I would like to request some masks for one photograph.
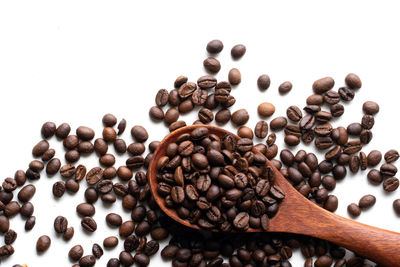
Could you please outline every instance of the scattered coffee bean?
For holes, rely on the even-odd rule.
[[[213,54],[220,53],[224,47],[222,42],[219,40],[211,40],[207,45],[206,49],[209,53]]]
[[[367,209],[371,207],[376,203],[376,199],[375,196],[369,194],[364,196],[359,200],[359,204],[358,205],[360,209]]]
[[[241,58],[245,53],[246,52],[246,48],[245,46],[241,44],[238,44],[234,46],[233,47],[231,50],[231,54],[232,58],[237,59]]]
[[[267,74],[262,74],[264,75],[260,75],[257,81],[258,88],[262,90],[267,90],[269,88],[270,84],[271,83],[270,78]]]
[[[263,117],[268,117],[274,114],[275,110],[275,106],[272,104],[268,102],[260,103],[257,110],[259,115]]]

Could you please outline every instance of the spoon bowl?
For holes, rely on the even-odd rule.
[[[280,203],[277,214],[270,221],[268,232],[281,232],[298,234],[311,236],[327,240],[341,246],[345,247],[362,256],[370,259],[382,266],[400,266],[400,234],[398,233],[370,226],[339,216],[320,207],[307,199],[297,191],[283,175],[273,165],[267,158],[265,163],[272,168],[275,174],[275,185],[279,186],[285,194],[285,198]],[[164,200],[157,192],[158,183],[157,178],[157,163],[160,158],[166,155],[166,150],[169,144],[176,142],[177,138],[183,134],[190,133],[195,129],[199,127],[205,127],[209,130],[209,134],[214,134],[221,138],[227,134],[231,134],[237,139],[241,138],[222,128],[208,125],[192,125],[177,129],[168,135],[163,139],[154,153],[148,169],[148,179],[151,190],[155,200],[164,213],[179,223],[188,227],[199,230],[202,229],[197,225],[192,224],[187,220],[181,219],[178,215],[176,211],[165,206]],[[249,228],[246,232],[263,232],[262,229]],[[263,154],[253,147],[253,153]]]

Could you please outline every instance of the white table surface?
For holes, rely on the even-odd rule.
[[[381,107],[373,129],[374,139],[362,151],[398,149],[399,115],[399,82],[400,42],[399,31],[400,19],[396,1],[320,1],[171,1],[0,1],[0,107],[2,127],[0,134],[0,178],[12,177],[17,169],[25,169],[32,159],[31,150],[34,144],[40,140],[40,127],[46,121],[69,122],[74,130],[81,125],[92,126],[101,135],[103,113],[112,113],[128,122],[127,130],[123,136],[129,144],[132,140],[129,129],[134,125],[142,124],[150,131],[150,140],[160,140],[168,132],[162,123],[154,124],[148,119],[148,108],[154,104],[154,96],[159,88],[172,89],[175,78],[179,75],[187,75],[192,82],[205,73],[201,62],[207,57],[205,47],[208,41],[217,38],[224,42],[225,48],[219,56],[222,68],[216,77],[226,81],[229,68],[238,67],[242,73],[242,83],[231,93],[238,99],[232,110],[247,108],[251,117],[248,125],[253,128],[259,118],[255,109],[260,102],[269,101],[276,105],[276,116],[284,115],[288,105],[295,104],[302,108],[306,97],[312,93],[311,86],[314,80],[328,75],[335,78],[337,88],[343,85],[345,74],[355,72],[362,78],[363,85],[352,102],[345,105],[345,115],[333,125],[344,125],[360,120],[362,102],[375,99]],[[117,234],[116,230],[107,227],[104,218],[109,211],[99,201],[96,205],[97,232],[89,235],[82,231],[75,207],[82,202],[85,184],[81,182],[81,190],[74,196],[67,194],[60,200],[54,200],[51,191],[52,185],[59,177],[48,178],[44,175],[35,183],[37,190],[33,200],[37,222],[35,228],[27,234],[23,229],[25,223],[18,214],[11,222],[11,228],[19,232],[15,244],[15,255],[1,262],[1,266],[26,263],[29,267],[46,266],[71,266],[67,253],[74,244],[82,244],[86,254],[90,253],[93,242],[102,243],[104,237]],[[338,183],[333,193],[339,197],[338,215],[348,216],[345,207],[367,193],[377,195],[377,203],[373,208],[361,214],[358,221],[400,232],[399,219],[392,210],[392,201],[400,196],[398,191],[386,195],[380,187],[368,184],[365,171],[354,175],[348,175],[344,181]],[[52,226],[56,215],[65,215],[75,230],[75,236],[68,243],[56,236]],[[44,255],[38,257],[35,250],[36,239],[43,234],[48,234],[52,239],[52,245]],[[230,48],[237,43],[245,44],[248,52],[239,62],[230,59]],[[256,78],[263,73],[269,74],[272,80],[271,87],[265,92],[260,92],[256,85]],[[104,266],[109,258],[117,257],[124,245],[121,241],[117,248],[106,252],[96,266]],[[293,90],[286,97],[279,96],[277,89],[280,83],[288,80],[293,83]],[[53,138],[50,142],[64,162],[62,145]],[[152,257],[150,266],[170,266],[158,256]],[[97,164],[96,156],[79,160],[90,168]],[[303,257],[296,252],[292,260],[293,266],[303,266]],[[121,203],[113,204],[113,212],[121,212],[125,220],[131,216],[121,209]],[[198,117],[196,112],[180,117],[190,123]],[[278,146],[283,147],[283,133],[278,135]],[[117,166],[124,163],[126,156],[117,160]],[[312,145],[306,151],[315,151]],[[231,124],[227,129],[234,130]]]

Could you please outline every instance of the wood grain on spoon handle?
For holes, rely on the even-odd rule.
[[[281,179],[277,179],[278,185],[288,194],[280,207],[277,215],[271,221],[270,231],[286,232],[312,236],[332,242],[348,249],[383,266],[391,267],[400,266],[400,233],[390,231],[367,225],[339,216],[322,208],[307,200],[288,183],[282,175]]]

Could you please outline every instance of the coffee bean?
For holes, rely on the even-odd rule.
[[[246,126],[242,126],[238,129],[237,133],[239,137],[244,138],[253,139],[253,133],[252,129]]]
[[[221,64],[220,63],[216,58],[212,57],[209,57],[203,61],[203,65],[206,70],[212,73],[217,73],[219,72],[221,68]]]
[[[103,254],[103,250],[100,245],[99,246],[96,242],[94,245],[93,243],[92,249],[92,253],[97,259],[101,258],[101,257]]]
[[[304,130],[308,130],[312,129],[316,122],[316,118],[319,118],[314,116],[310,114],[307,114],[303,117],[302,117],[299,123],[299,125],[300,129]],[[321,122],[325,122],[327,121],[318,120]],[[321,111],[316,114],[323,112]]]
[[[390,178],[386,178],[383,183],[383,189],[387,192],[392,192],[396,190],[399,186],[399,179],[398,179],[395,177],[388,177]]]
[[[324,111],[320,110],[322,111],[320,111],[315,114],[315,118],[318,122],[325,123],[331,120],[332,118],[332,114],[330,112]]]
[[[268,133],[268,123],[264,121],[260,121],[256,124],[254,132],[257,137],[262,139],[266,137]]]
[[[103,130],[102,135],[104,140],[108,142],[114,142],[117,136],[117,134],[115,130],[113,129],[115,128],[109,127],[105,127]]]
[[[6,216],[10,217],[14,216],[20,212],[20,204],[16,201],[10,201],[9,203],[5,205],[3,212]]]
[[[76,135],[82,140],[84,141],[88,141],[94,138],[95,133],[94,130],[88,127],[84,126],[79,126],[76,131]]]
[[[273,115],[275,111],[275,108],[273,104],[266,102],[259,104],[258,108],[257,110],[259,115],[263,117],[267,117]]]
[[[399,154],[397,150],[392,149],[388,151],[387,151],[384,156],[384,158],[387,163],[391,163],[397,161],[398,157],[399,159]]]
[[[340,101],[340,97],[339,93],[333,90],[328,90],[330,91],[325,92],[324,97],[324,102],[330,105],[332,105],[336,104]]]
[[[206,108],[202,108],[201,110],[200,108],[198,115],[199,119],[201,122],[207,124],[214,120],[214,115],[212,111]]]
[[[215,116],[215,119],[217,123],[225,124],[226,123],[231,119],[231,113],[229,109],[222,109],[218,111]]]
[[[26,220],[25,225],[25,230],[28,231],[32,230],[35,225],[36,221],[36,217],[35,216],[31,216]],[[1,219],[1,215],[0,217]],[[0,230],[1,232],[1,228]]]
[[[281,116],[279,117],[277,117],[272,120],[271,120],[270,124],[271,130],[276,131],[283,129],[287,124],[287,119],[285,117]]]
[[[109,167],[113,165],[114,165],[115,161],[115,156],[111,154],[106,154],[102,156],[101,156],[99,160],[100,164],[105,165],[103,166]]]
[[[260,75],[257,81],[258,88],[261,90],[267,90],[269,87],[271,82],[270,78],[267,74],[264,74]]]
[[[357,173],[359,169],[360,165],[360,161],[359,157],[354,155],[355,156],[351,156],[349,160],[349,167],[351,172],[353,173]]]
[[[237,125],[241,125],[245,124],[249,120],[249,116],[248,112],[244,109],[240,109],[236,111],[232,114],[232,115],[231,119],[233,123]]]
[[[118,238],[114,236],[110,236],[110,237],[105,238],[103,242],[103,246],[108,249],[109,249],[113,248],[117,246],[119,242]]]
[[[312,94],[314,95],[310,95],[306,100],[307,105],[322,105],[324,101],[324,99],[322,95],[318,94]]]
[[[399,215],[400,215],[400,199],[397,199],[393,201],[393,208],[396,214]]]
[[[87,256],[83,256],[79,261],[79,266],[82,267],[89,267],[94,266],[96,262],[96,258],[92,255],[85,255]]]
[[[241,74],[239,70],[235,68],[234,68],[230,70],[228,76],[229,83],[233,85],[238,85],[241,81]]]
[[[318,257],[316,261],[314,262],[314,266],[317,267],[328,267],[332,265],[333,261],[333,260],[330,256],[326,255],[321,255],[323,256]]]
[[[32,151],[32,155],[35,157],[39,157],[43,155],[49,148],[49,144],[47,140],[42,140],[36,144],[33,148]]]
[[[280,86],[278,88],[279,93],[282,94],[286,94],[291,91],[292,87],[292,83],[288,81],[281,83]]]
[[[352,73],[351,73],[347,75],[345,79],[345,82],[348,87],[352,89],[357,89],[361,88],[362,84],[361,80],[360,79],[356,74]]]
[[[397,174],[397,167],[390,163],[385,163],[381,165],[380,170],[380,171],[383,176],[387,176],[392,177]]]
[[[355,95],[354,91],[346,87],[341,87],[340,89],[339,87],[339,92],[340,98],[344,101],[349,101],[353,100],[353,99]]]
[[[371,207],[376,203],[376,199],[375,196],[369,194],[364,196],[359,200],[359,204],[358,205],[360,209],[367,209]]]
[[[117,118],[112,114],[108,113],[104,115],[102,119],[103,124],[107,127],[113,127],[117,122]]]
[[[148,256],[145,254],[141,253],[137,253],[134,257],[133,260],[137,266],[138,265],[140,267],[144,267],[149,265],[150,260]]]
[[[332,77],[324,77],[314,82],[312,87],[315,93],[320,94],[322,94],[332,89],[335,83]]]
[[[36,160],[34,160],[30,162],[29,167],[32,171],[37,172],[39,172],[43,170],[44,168],[44,163],[42,161]]]
[[[288,118],[293,121],[298,122],[302,117],[302,113],[300,109],[296,106],[291,106],[287,109],[286,113]]]
[[[22,170],[17,170],[14,175],[14,178],[18,186],[21,186],[25,184],[26,180],[26,175],[24,171]]]
[[[46,168],[46,172],[48,175],[52,175],[56,174],[59,170],[61,166],[61,161],[57,158],[52,158],[47,164]]]
[[[41,132],[44,138],[49,138],[53,136],[55,134],[56,130],[56,124],[52,122],[47,122],[42,125]]]
[[[122,223],[119,228],[119,235],[123,237],[126,237],[132,234],[134,230],[135,226],[135,223],[132,221],[126,221]]]
[[[72,261],[78,261],[83,255],[84,251],[82,246],[80,245],[74,245],[69,251],[68,255]]]
[[[97,183],[103,176],[103,169],[99,167],[94,167],[96,168],[93,168],[88,172],[86,176],[86,180],[89,185],[93,185]]]
[[[61,139],[65,139],[69,134],[71,130],[71,129],[70,125],[66,123],[63,123],[59,125],[56,130],[55,133],[56,136]]]
[[[340,104],[335,104],[330,106],[330,113],[331,113],[333,117],[339,117],[343,115],[344,113],[344,106]]]
[[[68,162],[73,163],[79,160],[80,156],[79,152],[76,150],[70,150],[65,153],[65,158]]]
[[[324,207],[324,208],[329,211],[333,212],[337,210],[338,204],[338,198],[336,196],[332,195],[331,194],[325,202]]]
[[[375,102],[371,101],[367,101],[363,104],[362,108],[365,113],[371,115],[373,115],[379,112],[379,105]]]
[[[95,208],[92,204],[86,203],[80,203],[76,208],[77,213],[82,216],[90,216],[90,217],[94,215],[95,213]]]
[[[17,233],[14,230],[10,229],[4,234],[4,241],[6,245],[11,245],[15,241],[17,237]]]
[[[22,205],[20,210],[20,214],[25,217],[29,217],[33,214],[34,210],[34,207],[32,203],[31,202],[27,202]]]
[[[357,140],[355,140],[347,142],[344,146],[343,152],[347,154],[353,154],[359,152],[362,148],[361,142]]]
[[[209,53],[213,54],[220,53],[224,47],[222,42],[219,40],[211,40],[207,45],[206,49],[208,52]]]
[[[295,146],[299,144],[300,142],[300,140],[298,136],[292,135],[286,135],[284,139],[284,142],[289,146]]]
[[[382,155],[380,151],[376,150],[373,150],[368,154],[367,158],[368,166],[374,167],[374,166],[378,165],[382,158]]]
[[[370,182],[374,184],[378,184],[382,182],[383,180],[383,178],[381,174],[378,170],[374,169],[373,169],[369,171],[367,177]]]
[[[137,126],[132,127],[131,132],[132,137],[137,141],[140,142],[145,142],[148,138],[148,134],[146,130],[143,126],[135,125]]]
[[[74,235],[74,228],[72,227],[68,227],[64,233],[63,234],[63,239],[66,241],[68,241],[72,239]]]
[[[95,220],[93,218],[85,216],[81,221],[81,225],[83,228],[84,229],[89,232],[93,232],[97,230],[97,224]]]
[[[64,233],[66,230],[68,226],[68,221],[65,217],[61,216],[57,216],[54,221],[54,228],[57,233]]]
[[[126,120],[124,119],[122,119],[119,123],[117,127],[118,131],[118,133],[116,134],[120,135],[125,131],[126,127]]]
[[[157,106],[154,106],[150,108],[149,113],[150,117],[155,120],[163,120],[164,118],[164,113],[162,109]]]
[[[185,126],[186,126],[186,123],[183,121],[179,121],[172,123],[169,127],[169,131],[172,132],[176,130]]]
[[[41,253],[45,252],[49,248],[51,244],[51,240],[49,236],[45,235],[42,236],[38,238],[40,239],[37,240],[36,247],[37,252]]]
[[[361,211],[358,205],[354,203],[353,203],[349,205],[348,204],[347,210],[349,214],[353,217],[358,217],[361,213]]]
[[[197,106],[199,106],[204,105],[207,100],[208,96],[208,94],[207,90],[201,89],[196,89],[192,95],[192,103]],[[203,80],[202,85],[206,83]]]
[[[60,198],[64,195],[66,188],[65,183],[63,181],[59,181],[53,184],[53,186],[52,191],[54,196],[58,198]]]
[[[231,54],[232,58],[237,59],[241,58],[245,53],[246,52],[246,48],[245,46],[241,44],[236,44],[238,45],[233,46],[231,50]]]

